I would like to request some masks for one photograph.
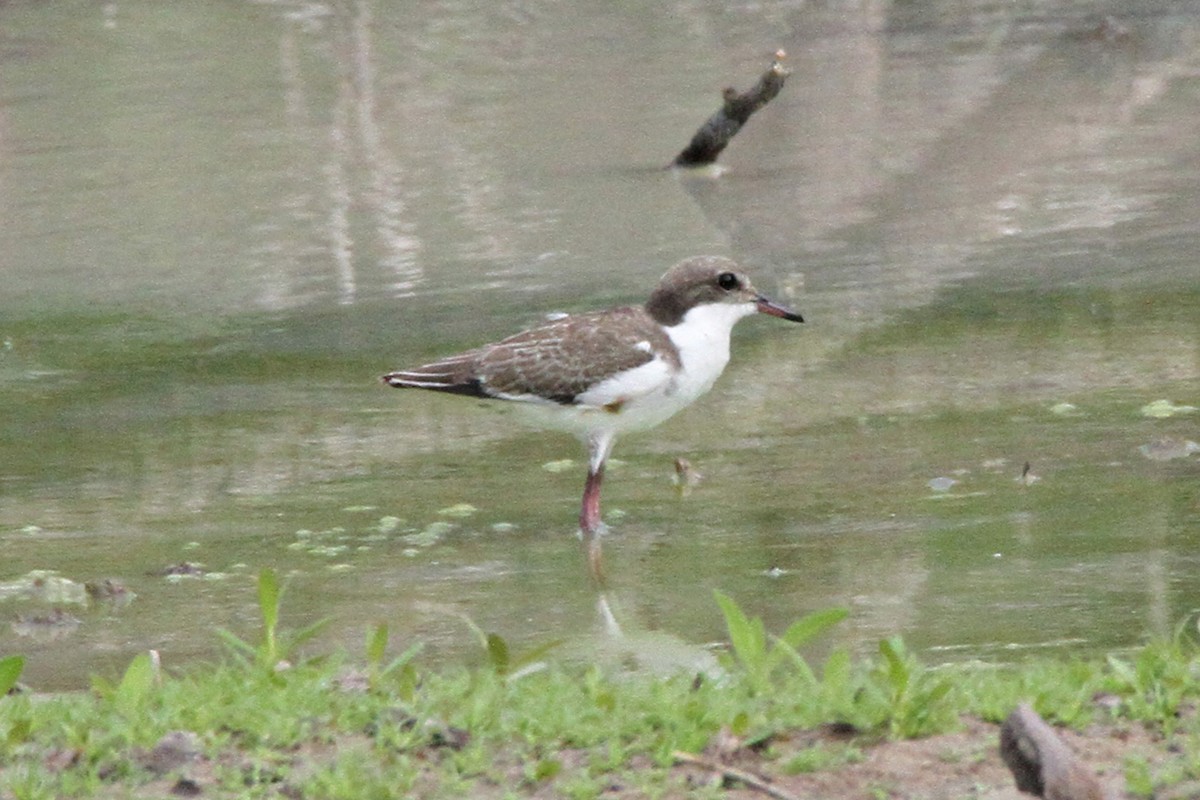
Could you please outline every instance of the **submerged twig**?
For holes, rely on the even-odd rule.
[[[715,162],[718,156],[749,118],[778,94],[790,72],[782,63],[787,54],[781,49],[775,52],[773,62],[753,88],[744,93],[738,93],[732,86],[723,90],[723,106],[706,121],[694,135],[688,146],[675,157],[672,166],[702,166]]]

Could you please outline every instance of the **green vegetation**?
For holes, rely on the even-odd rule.
[[[388,633],[383,625],[369,632],[361,660],[348,654],[302,659],[297,651],[313,629],[286,637],[278,630],[281,590],[271,570],[258,577],[263,634],[257,645],[223,634],[231,657],[220,665],[164,675],[153,653],[136,657],[116,684],[96,678],[92,692],[48,696],[16,691],[0,698],[0,798],[151,796],[200,790],[208,797],[520,797],[540,792],[566,797],[679,795],[690,753],[717,760],[752,755],[757,769],[781,780],[860,763],[866,750],[894,741],[958,730],[967,718],[999,723],[1019,701],[1028,700],[1048,719],[1074,727],[1145,724],[1163,741],[1155,753],[1130,753],[1121,765],[1128,790],[1147,796],[1167,784],[1200,778],[1200,652],[1191,627],[1181,625],[1173,639],[1147,645],[1131,656],[1092,661],[1036,661],[1012,667],[959,665],[931,668],[921,664],[897,637],[882,642],[876,658],[856,659],[843,647],[834,648],[815,669],[800,650],[847,615],[840,608],[809,615],[775,637],[724,594],[715,596],[727,622],[731,646],[713,673],[647,677],[541,661],[552,645],[516,658],[501,638],[479,632],[483,667],[427,670],[417,667],[418,645],[387,661]],[[15,686],[23,664],[19,656],[0,659],[0,690]],[[718,796],[720,783],[687,788],[689,796]],[[839,738],[807,735],[832,726]]]

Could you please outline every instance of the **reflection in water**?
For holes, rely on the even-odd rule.
[[[0,599],[0,650],[27,652],[31,683],[74,687],[153,646],[172,664],[214,654],[213,627],[254,630],[253,575],[267,565],[290,577],[284,624],[334,617],[327,641],[358,653],[364,631],[381,619],[438,658],[471,658],[460,618],[528,646],[578,633],[578,657],[629,648],[697,656],[696,644],[725,636],[711,592],[718,587],[777,630],[813,609],[846,604],[853,615],[834,635],[861,652],[892,633],[947,657],[1009,658],[1021,648],[1106,650],[1170,631],[1200,597],[1195,413],[1148,416],[1141,409],[1200,406],[1195,207],[1200,200],[1194,88],[1199,21],[1188,4],[1160,3],[1101,24],[1090,3],[1044,3],[1033,20],[1012,4],[785,3],[677,8],[463,4],[413,9],[360,0],[349,4],[120,5],[83,11],[53,4],[0,5],[0,276],[1,584],[45,568],[76,584],[115,578],[138,596],[126,606],[87,605],[71,635],[38,643],[13,628],[53,614],[53,604]],[[522,430],[501,414],[431,397],[398,406],[376,374],[539,322],[534,309],[578,310],[630,302],[671,263],[698,252],[729,253],[764,276],[760,289],[803,306],[811,327],[800,342],[739,330],[732,369],[701,404],[623,449],[610,506],[629,513],[612,525],[599,589],[599,539],[576,542],[560,522],[577,501],[577,471],[551,472],[563,440]],[[660,170],[725,86],[755,73],[777,47],[792,53],[793,77],[721,157],[729,170],[717,180]],[[681,494],[672,483],[677,458],[706,478]],[[187,561],[203,576],[171,584],[161,571]],[[941,475],[956,483],[934,501],[927,482]],[[1014,481],[1026,461],[1042,480]]]

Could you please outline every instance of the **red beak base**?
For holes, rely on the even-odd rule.
[[[759,295],[756,299],[756,307],[758,312],[781,318],[789,321],[798,322],[804,322],[803,317],[798,313],[776,303],[763,296]]]

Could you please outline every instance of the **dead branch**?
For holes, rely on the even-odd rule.
[[[800,800],[795,795],[775,786],[768,780],[741,769],[715,762],[693,754],[682,751],[675,751],[672,755],[676,762],[684,763],[699,767],[733,780],[740,782],[755,790],[760,791],[777,800]]]
[[[781,49],[776,51],[773,62],[752,89],[740,94],[732,86],[723,90],[723,106],[705,122],[694,135],[688,146],[678,154],[671,164],[676,167],[692,167],[714,163],[720,153],[746,122],[752,114],[764,106],[780,92],[790,72],[782,63],[787,54]]]

